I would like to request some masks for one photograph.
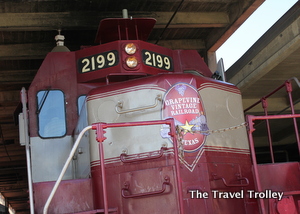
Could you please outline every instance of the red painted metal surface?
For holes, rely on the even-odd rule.
[[[138,126],[152,125],[167,124],[170,126],[170,132],[169,134],[173,140],[174,148],[178,148],[177,143],[175,125],[173,119],[165,119],[167,120],[151,121],[132,122],[122,123],[98,123],[92,125],[92,129],[96,130],[97,140],[99,143],[100,165],[101,169],[102,188],[103,194],[104,212],[108,214],[108,206],[107,189],[107,185],[105,169],[103,147],[102,143],[105,139],[104,135],[105,131],[102,129],[119,127]],[[154,191],[149,193],[135,194],[134,197],[148,196],[151,195],[161,194],[165,192],[166,185],[169,185],[169,177],[165,175],[165,181],[163,184],[163,189],[158,191]],[[181,179],[179,166],[179,162],[178,158],[175,158],[175,167],[176,175],[175,177],[178,188],[180,191],[182,188]],[[183,202],[181,193],[177,191],[177,196],[179,200],[179,205],[180,213],[183,213]],[[123,198],[127,198],[129,197],[124,195],[124,191],[129,189],[125,187],[121,190]],[[178,153],[177,149],[174,149],[174,153],[175,157],[178,157]]]
[[[286,82],[286,88],[289,98],[290,105],[292,114],[295,114],[295,112],[292,96],[292,89],[291,80],[287,81]],[[298,125],[296,119],[296,117],[293,117],[294,128],[297,142],[298,146],[298,150],[299,154],[300,157],[300,139]]]
[[[86,211],[71,213],[74,214],[95,214],[104,213],[104,209],[97,209],[95,210]],[[116,208],[109,208],[108,211],[110,214],[116,214],[118,213],[118,209]]]
[[[130,187],[130,183],[126,182],[124,184],[124,188],[122,188],[121,193],[123,198],[133,198],[147,196],[151,196],[155,195],[162,194],[166,191],[166,188],[169,184],[170,186],[170,178],[167,176],[164,177],[164,183],[163,181],[161,190],[152,191],[143,193],[131,194]],[[127,191],[127,195],[126,193]]]
[[[224,213],[259,213],[256,199],[250,199],[247,195],[247,190],[254,190],[254,182],[250,171],[251,165],[249,155],[226,154],[215,152],[205,152],[192,174],[184,167],[180,167],[182,186],[182,190],[177,187],[174,172],[174,154],[172,149],[168,149],[167,153],[159,159],[126,165],[116,163],[105,166],[107,181],[108,207],[119,207],[120,213],[155,213],[159,209],[163,213],[179,213],[183,214],[204,213],[216,213],[220,210]],[[98,193],[102,191],[102,187],[98,185],[101,178],[100,172],[95,167],[91,173],[94,179],[94,189],[96,193],[95,197],[98,201],[96,206],[103,207],[103,203],[98,202],[104,198]],[[240,192],[244,192],[244,198],[218,198],[218,192]],[[182,192],[183,207],[183,211],[179,211],[178,203],[180,202],[176,196],[176,191]],[[229,185],[227,187],[222,181],[214,180],[213,176],[214,172],[223,177],[224,177]],[[249,185],[244,181],[238,181],[236,175],[237,171],[241,173],[243,177],[249,179]],[[145,191],[142,186],[152,186],[153,192]],[[170,177],[168,182],[171,185],[164,184],[166,175]],[[215,157],[220,157],[219,159],[229,164],[219,162]],[[193,198],[190,191],[196,191]],[[235,164],[242,167],[231,168]],[[202,195],[208,192],[208,198]],[[215,199],[212,191],[216,191]],[[239,182],[243,182],[241,186]]]
[[[208,168],[209,183],[206,188],[211,189],[208,191],[216,191],[228,193],[238,193],[232,198],[215,198],[211,194],[209,199],[212,201],[212,207],[213,207],[210,211],[206,211],[206,213],[215,213],[222,211],[222,213],[259,213],[257,199],[249,198],[248,192],[255,189],[252,171],[250,170],[252,166],[250,159],[250,155],[248,154],[225,153],[219,152],[206,151],[205,154],[204,164],[206,164]],[[221,179],[215,180],[215,176],[222,178],[226,181],[226,185]],[[240,199],[238,194],[242,192],[243,194]],[[242,180],[238,180],[239,178],[243,178]]]
[[[248,170],[251,165],[249,156],[235,154],[235,159],[231,154],[221,155],[217,152],[204,152],[206,153],[193,173],[193,177],[189,177],[190,173],[184,171],[188,170],[184,167],[179,167],[180,175],[178,179],[182,185],[181,187],[173,183],[174,177],[166,175],[162,176],[162,183],[155,184],[161,188],[154,191],[140,193],[136,192],[132,193],[130,186],[136,182],[146,181],[146,176],[152,180],[155,176],[151,175],[151,169],[145,170],[151,162],[152,167],[154,160],[148,159],[134,165],[130,164],[126,171],[131,168],[123,181],[119,181],[119,190],[111,187],[116,185],[114,175],[122,172],[122,165],[106,166],[104,170],[108,173],[109,181],[103,185],[108,185],[109,190],[107,199],[109,199],[110,206],[116,206],[121,207],[122,213],[134,213],[139,212],[137,208],[133,210],[128,209],[125,204],[130,204],[135,202],[124,201],[124,205],[120,205],[122,200],[132,200],[139,198],[143,198],[152,195],[170,194],[167,186],[171,185],[172,189],[183,193],[183,198],[181,199],[176,197],[179,204],[182,199],[182,208],[178,213],[207,213],[216,212],[223,206],[223,213],[233,213],[237,211],[240,213],[245,213],[245,205],[248,209],[253,210],[253,213],[258,213],[258,210],[255,212],[255,202],[246,196],[240,199],[237,198],[227,199],[218,198],[219,192],[239,192],[254,189],[252,175]],[[94,127],[97,131],[97,138],[102,141],[104,138],[102,129],[125,126],[145,125],[165,123],[163,121],[145,121],[141,122],[124,123],[110,124],[94,124]],[[192,199],[189,190],[195,190],[203,192],[209,192],[210,195],[207,199],[203,198]],[[158,171],[165,163],[166,156],[162,156],[163,161],[159,159],[155,161]],[[207,167],[207,161],[212,161],[212,168],[208,169],[212,176],[211,178],[207,177],[207,169],[201,170],[202,167]],[[99,178],[103,179],[98,173],[96,168],[94,168],[92,174],[95,179],[94,183],[99,182]],[[229,172],[234,162],[237,166],[237,171],[233,170],[232,176],[236,178],[232,181],[232,177],[228,178]],[[227,162],[228,170],[225,164],[221,164],[218,171],[215,171],[216,165],[221,163],[214,157],[218,157],[223,162]],[[178,207],[172,202],[164,213],[177,213],[177,212],[170,212],[173,206]],[[216,174],[227,177],[222,177],[222,184],[217,183]],[[120,193],[125,198],[118,202],[117,198]],[[128,183],[128,175],[131,180],[133,175],[140,175]],[[178,156],[178,154],[171,156],[174,164]],[[199,206],[202,202],[206,203],[203,207]],[[145,199],[146,203],[151,203],[151,201]],[[212,190],[217,196],[213,197]],[[138,170],[141,166],[144,170]],[[134,184],[133,189],[138,188]],[[99,201],[99,196],[95,196]],[[148,209],[145,213],[150,213]],[[226,181],[224,182],[226,178],[230,183]],[[169,159],[170,163],[172,167],[172,163]],[[101,190],[101,187],[96,189]],[[160,196],[159,200],[163,199]],[[190,203],[186,204],[187,200]],[[238,204],[240,206],[233,206]]]
[[[270,124],[268,119],[266,119],[266,123],[268,136],[269,146],[270,152],[272,163],[276,162],[274,160],[274,155],[272,143],[272,138],[271,133]],[[265,116],[268,116],[268,112],[267,110],[268,104],[266,98],[262,98],[261,100],[262,104],[265,114]]]
[[[37,109],[37,104],[36,100],[37,92],[41,90],[58,89],[63,91],[65,95],[65,102],[70,104],[66,105],[67,117],[67,135],[72,135],[77,123],[78,118],[77,109],[77,99],[80,95],[87,94],[90,90],[104,84],[102,83],[92,83],[78,84],[76,76],[77,72],[76,71],[75,55],[74,52],[56,52],[54,53],[49,53],[46,57],[38,71],[36,75],[29,88],[28,93],[29,100],[28,101],[28,106],[30,118],[29,123],[30,133],[30,137],[34,137],[38,136],[38,129],[37,125],[38,123],[36,115]]]
[[[296,214],[300,212],[297,212],[297,209],[295,205],[294,200],[292,196],[288,196],[277,203],[277,207],[276,207],[279,214]]]
[[[48,209],[48,213],[73,213],[92,210],[94,206],[93,203],[93,189],[91,179],[78,179],[76,180],[66,180],[62,181]],[[55,183],[56,182],[42,182],[33,184],[34,192],[34,200],[35,208],[34,213],[39,214],[43,213],[43,209],[47,199]]]
[[[300,184],[299,179],[300,175],[299,168],[300,166],[298,162],[285,162],[287,163],[266,164],[262,164],[258,165],[258,169],[260,180],[261,185],[263,189],[271,189],[275,191],[291,192],[291,193],[296,190],[300,192]],[[271,177],[276,177],[276,179],[271,179]]]
[[[101,45],[83,49],[75,52],[77,67],[76,66],[77,74],[77,80],[82,83],[87,82],[94,82],[96,81],[105,83],[107,78],[112,79],[108,82],[112,82],[119,77],[118,81],[126,81],[130,76],[153,75],[161,73],[182,73],[188,70],[193,70],[198,72],[207,77],[211,77],[212,73],[206,65],[199,54],[194,50],[172,50],[139,40],[129,40],[116,41]],[[152,53],[158,53],[162,56],[169,56],[173,69],[171,70],[164,70],[157,67],[146,65],[142,53],[144,49]],[[113,53],[112,50],[115,51],[115,63],[112,67],[98,68],[97,57],[102,56],[107,58],[106,53]],[[138,66],[133,68],[129,68],[124,64],[128,56],[133,56],[137,58],[138,62]],[[128,55],[124,50],[125,45],[129,43],[134,43],[138,48],[136,53],[132,55]],[[85,65],[87,72],[82,71]],[[83,63],[83,68],[78,65]],[[153,63],[152,60],[148,63]],[[150,54],[146,56],[153,56]],[[148,60],[152,59],[153,58],[148,58]]]
[[[100,22],[98,30],[95,41],[95,43],[98,43],[103,44],[109,42],[120,40],[139,40],[146,41],[154,26],[156,22],[156,20],[152,18],[141,18],[123,19],[112,18],[110,19],[105,19]]]
[[[225,90],[234,93],[240,94],[240,91],[233,85],[229,83],[221,83],[213,79],[209,78],[204,78],[206,77],[201,78],[198,76],[186,73],[187,74],[182,74],[178,73],[174,74],[163,74],[165,73],[153,76],[149,76],[146,78],[141,78],[141,79],[140,83],[144,85],[151,84],[155,84],[163,89],[167,89],[171,86],[169,85],[174,85],[179,82],[185,82],[187,81],[196,88],[205,83],[213,85],[217,88],[223,86],[222,90]],[[99,96],[107,92],[120,90],[126,87],[127,88],[133,87],[137,85],[137,80],[131,80],[133,81],[128,81],[127,80],[126,85],[122,84],[113,84],[105,86],[102,86],[91,90],[88,95],[91,97],[88,97],[89,100],[97,98],[97,94]],[[167,79],[169,83],[166,82],[166,78]]]

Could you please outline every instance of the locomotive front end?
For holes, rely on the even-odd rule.
[[[30,123],[30,131],[35,207],[37,214],[41,212],[50,191],[59,176],[62,181],[53,200],[48,198],[49,212],[56,213],[131,213],[219,213],[246,213],[250,210],[257,210],[257,202],[245,195],[237,197],[249,189],[254,189],[247,135],[243,113],[240,91],[233,85],[212,79],[211,72],[196,50],[172,50],[145,41],[155,23],[154,19],[108,19],[101,22],[96,41],[102,44],[91,47],[86,47],[78,51],[65,53],[50,53],[45,60],[30,88],[29,113],[34,116]],[[65,108],[58,112],[53,110],[47,115],[64,114],[64,123],[48,130],[59,130],[63,133],[49,135],[42,131],[40,125],[44,118],[41,112],[60,103]],[[59,173],[69,152],[70,167],[66,161],[61,174]],[[56,93],[60,95],[61,102],[55,102]],[[74,191],[82,193],[74,199]],[[92,129],[83,134],[81,130]],[[40,165],[41,160],[45,162],[45,166]]]
[[[172,50],[138,40],[123,40],[102,45],[101,51],[109,54],[101,56],[92,55],[88,60],[78,57],[83,62],[89,63],[92,67],[86,66],[89,71],[78,74],[90,78],[104,78],[107,85],[95,88],[88,93],[86,100],[87,124],[119,124],[117,125],[103,125],[100,138],[94,131],[90,131],[89,141],[91,164],[91,172],[94,191],[94,204],[97,209],[107,206],[118,209],[122,213],[139,213],[143,212],[176,213],[204,213],[215,212],[226,207],[226,213],[231,213],[237,210],[242,213],[247,209],[253,209],[257,204],[247,197],[228,199],[218,195],[221,192],[242,192],[253,187],[249,149],[240,93],[236,87],[230,84],[210,79],[211,73],[200,56],[196,51],[182,50]],[[93,71],[93,66],[97,67],[97,59],[105,59],[114,66],[113,73],[106,74],[105,71]],[[162,121],[172,119],[176,128],[176,139],[178,146],[174,149],[174,140],[170,135],[170,128],[168,124],[153,125],[150,121]],[[208,196],[196,198],[195,192]],[[119,61],[117,56],[109,57],[111,53],[119,54]],[[110,53],[106,46],[116,51]],[[132,125],[137,122],[141,122],[140,126]],[[178,149],[178,156],[174,153]],[[231,209],[227,207],[236,207]]]

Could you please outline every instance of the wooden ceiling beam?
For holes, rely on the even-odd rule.
[[[13,123],[13,114],[12,112],[10,121],[12,121],[11,123],[2,124],[2,121],[0,121],[1,127],[3,134],[4,140],[8,140],[17,139],[18,137],[18,126],[17,126]]]
[[[15,161],[19,161],[26,160],[26,156],[24,151],[23,153],[17,154],[10,154],[9,156],[5,156],[5,154],[3,154],[4,156],[1,155],[0,157],[0,161],[3,162]]]
[[[3,103],[6,102],[11,102],[20,101],[20,90],[15,90],[17,91],[0,91],[0,105],[3,101]]]
[[[170,24],[169,28],[199,28],[220,27],[224,27],[229,25],[229,18],[227,14],[222,12],[178,12],[175,16]],[[172,16],[174,14],[170,12],[155,12],[157,13],[153,13],[154,17],[153,18],[157,19],[156,28],[164,28]]]
[[[34,43],[36,44],[30,43],[32,44],[16,44],[4,45],[0,45],[0,60],[4,60],[25,59],[41,59],[45,57],[47,53],[51,51],[55,45],[50,43]]]
[[[158,45],[175,50],[176,49],[182,49],[189,50],[194,49],[198,50],[205,49],[205,43],[203,40],[197,39],[182,39],[180,40],[159,40]],[[156,41],[149,40],[150,43],[155,43]]]
[[[82,30],[87,29],[97,29],[100,21],[105,18],[120,17],[120,13],[106,13],[84,12],[49,12],[45,13],[0,13],[0,30],[3,31],[19,31],[54,30],[62,29],[64,30],[77,28]],[[178,12],[170,24],[169,28],[181,28],[224,27],[229,25],[229,17],[227,13],[221,12]],[[157,21],[155,28],[163,28],[167,25],[174,12],[131,12],[131,15],[135,18],[155,18]]]
[[[13,114],[16,108],[16,106],[9,106],[1,107],[0,105],[0,118],[4,118],[8,117],[8,114],[14,115]]]
[[[31,83],[37,71],[38,70],[11,70],[7,71],[0,71],[0,84],[8,84],[15,83],[13,84],[26,83]]]
[[[31,83],[37,71],[38,70],[0,70],[0,84],[10,84],[12,81],[14,84],[23,83]]]
[[[33,43],[29,44],[22,44],[4,45],[0,45],[0,60],[15,59],[43,59],[46,55],[48,53],[55,47],[55,44],[51,43]],[[159,41],[159,45],[169,48],[174,49],[195,49],[199,50],[201,49],[205,49],[205,45],[203,40],[187,40],[183,39],[185,40],[161,40]],[[4,74],[1,74],[2,72],[0,74],[0,81],[1,83],[1,78],[9,78],[9,76],[7,77],[3,77]],[[156,42],[154,41],[148,41],[154,43]],[[24,75],[26,75],[25,72]]]
[[[24,151],[25,153],[25,146],[21,146],[14,144],[9,144],[4,146],[6,147],[2,146],[4,145],[0,143],[1,147],[0,145],[0,154],[5,153],[6,153],[7,150],[10,153],[19,152]],[[3,171],[1,168],[0,171],[0,176],[1,174],[2,172],[3,174]],[[12,168],[11,170],[13,171],[17,169]],[[9,169],[5,169],[4,171],[6,171]]]
[[[0,167],[3,168],[9,167],[9,168],[13,167],[17,167],[17,168],[22,166],[26,166],[26,158],[25,156],[24,160],[12,161],[4,162],[0,162]]]

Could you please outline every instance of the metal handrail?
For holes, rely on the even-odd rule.
[[[212,176],[213,176],[213,180],[222,180],[223,184],[227,187],[245,187],[249,185],[249,179],[245,177],[241,177],[241,175],[240,174],[236,174],[237,180],[240,181],[244,180],[247,183],[233,184],[228,184],[224,177],[217,176],[217,174],[213,173]]]
[[[259,177],[258,166],[256,157],[255,152],[254,141],[252,133],[255,131],[254,125],[253,121],[258,120],[280,119],[294,118],[292,119],[300,118],[300,114],[290,114],[286,115],[278,115],[258,116],[248,115],[247,114],[246,119],[248,123],[248,129],[249,145],[251,153],[252,162],[253,166],[253,171],[255,180],[255,184],[258,192],[263,191],[261,185],[260,179]],[[262,198],[259,199],[259,202],[262,214],[265,214],[265,206],[264,202]],[[298,148],[300,147],[300,143],[298,140]],[[297,134],[299,133],[297,132],[296,132]],[[299,153],[300,155],[300,150]]]
[[[293,119],[296,138],[298,146],[298,151],[300,156],[300,140],[298,131],[298,127],[297,123],[296,118],[300,118],[300,114],[295,114],[294,103],[292,99],[292,89],[291,82],[293,79],[300,89],[300,84],[299,80],[295,77],[288,80],[283,84],[273,91],[267,95],[263,97],[257,102],[243,111],[246,112],[260,103],[262,103],[264,108],[265,116],[260,116],[246,115],[249,128],[248,131],[249,141],[252,160],[253,166],[253,172],[254,174],[256,187],[258,191],[262,191],[261,183],[259,177],[258,166],[256,158],[255,151],[253,136],[252,134],[255,130],[253,120],[266,120],[267,124],[269,144],[272,161],[274,164],[274,159],[272,147],[272,141],[270,135],[270,128],[268,124],[268,119],[282,119],[291,118]],[[267,112],[267,106],[266,99],[284,87],[285,86],[289,97],[291,112],[293,114],[283,115],[274,115],[270,116]],[[259,203],[261,210],[262,214],[265,214],[265,205],[263,199],[259,199]]]
[[[29,197],[30,209],[30,213],[33,214],[34,214],[34,204],[33,189],[32,178],[31,163],[30,144],[28,128],[28,114],[26,105],[27,103],[27,96],[26,89],[23,87],[21,91],[21,95],[22,111],[24,119],[24,123],[25,142],[26,160],[27,169],[28,179]]]
[[[167,147],[162,146],[157,155],[155,155],[147,157],[140,158],[130,159],[126,159],[127,155],[128,156],[126,153],[122,153],[120,156],[120,160],[124,163],[131,163],[139,161],[143,161],[157,159],[163,156],[164,155],[164,151],[167,150]]]
[[[248,111],[259,104],[263,102],[263,100],[267,100],[265,99],[267,98],[274,94],[285,86],[286,86],[286,84],[291,82],[293,79],[299,88],[300,88],[300,81],[295,77],[293,77],[287,80],[281,85],[270,93],[264,96],[259,100],[252,105],[245,109],[244,112],[247,112]]]
[[[258,101],[249,107],[244,110],[244,113],[248,111],[259,104],[260,103],[262,103],[262,107],[264,111],[265,116],[268,116],[268,112],[267,108],[268,108],[267,98],[274,94],[281,89],[285,87],[288,95],[289,102],[289,106],[275,115],[279,115],[287,109],[290,108],[291,112],[294,116],[295,112],[294,105],[300,101],[300,99],[298,99],[296,103],[293,102],[292,95],[292,81],[294,81],[298,87],[299,88],[300,88],[300,84],[299,80],[295,77],[292,77],[284,82],[283,84],[278,87],[270,93],[263,97]],[[268,118],[267,118],[265,119],[264,119],[266,123],[268,135],[268,139],[270,152],[272,163],[274,163],[275,162],[274,157],[272,143],[272,138],[270,130],[270,126]],[[299,156],[300,154],[300,139],[298,131],[298,127],[297,123],[296,118],[292,118],[293,120],[296,138],[298,146]]]
[[[48,208],[60,183],[71,161],[72,160],[78,146],[82,137],[86,131],[90,130],[93,127],[91,126],[87,126],[81,131],[77,138],[69,155],[68,159],[67,159],[63,168],[49,196],[47,200],[43,210],[43,214],[47,214],[48,210]]]
[[[123,198],[134,198],[139,197],[150,196],[164,193],[166,190],[166,186],[169,185],[170,185],[170,178],[167,176],[165,176],[164,180],[165,180],[162,184],[162,188],[159,190],[147,192],[138,193],[134,194],[126,195],[125,192],[129,192],[130,194],[130,188],[129,190],[130,185],[129,182],[125,182],[124,187],[121,191],[121,194]]]
[[[160,94],[158,94],[155,99],[155,103],[152,105],[140,107],[130,109],[121,111],[122,110],[118,110],[123,108],[123,102],[119,101],[115,107],[116,112],[119,114],[132,113],[130,112],[140,111],[148,109],[155,108],[157,105],[158,107],[159,101],[163,100],[162,99]]]

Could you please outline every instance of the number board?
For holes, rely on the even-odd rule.
[[[85,57],[78,59],[77,63],[78,65],[78,69],[80,73],[84,73],[107,68],[115,66],[119,63],[118,51],[117,50],[113,50],[111,51],[105,52],[98,54],[97,54],[90,56]]]
[[[146,50],[142,50],[143,61],[145,65],[146,65],[157,68],[169,71],[173,71],[173,65],[172,58],[168,56],[160,54]]]

